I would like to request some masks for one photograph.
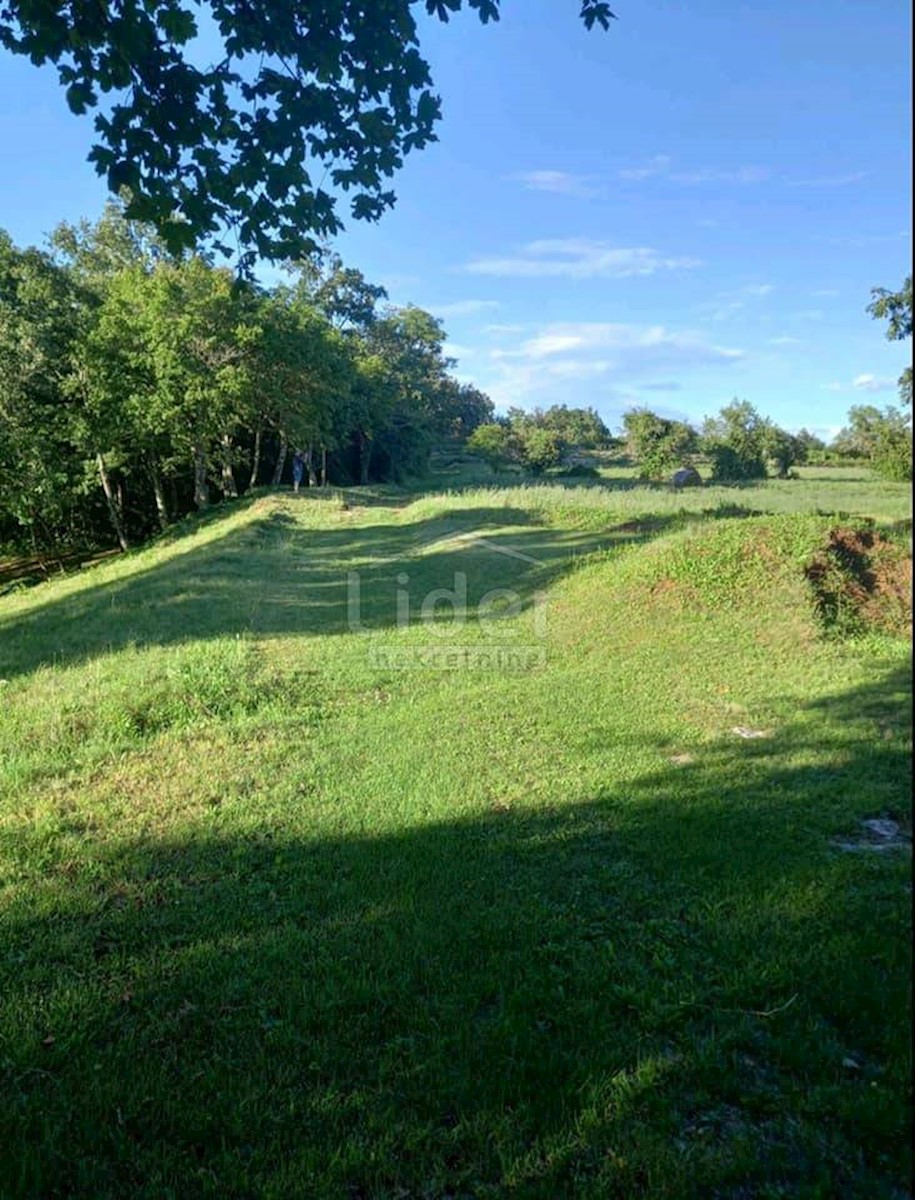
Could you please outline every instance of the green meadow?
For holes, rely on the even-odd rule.
[[[802,470],[800,480],[675,492],[606,472],[596,481],[515,486],[453,471],[414,491],[378,488],[258,494],[181,523],[146,548],[0,595],[0,1193],[5,1197],[240,1197],[417,1200],[844,1197],[903,1200],[910,1180],[911,696],[906,597],[889,585],[911,577],[910,490],[854,472]],[[856,530],[866,551],[830,551],[835,529]],[[876,841],[863,821],[893,821],[897,835]]]

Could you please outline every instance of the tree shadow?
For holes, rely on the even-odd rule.
[[[188,538],[195,528],[191,523],[166,535],[165,543],[178,542],[180,553],[166,561],[50,600],[20,615],[0,616],[0,678],[10,678],[47,664],[70,665],[129,646],[168,645],[223,636],[333,635],[402,625],[405,596],[412,624],[419,620],[423,601],[433,592],[450,592],[453,598],[440,597],[441,617],[472,618],[486,596],[499,591],[515,593],[520,611],[533,605],[541,591],[595,550],[650,539],[682,523],[680,515],[658,516],[583,533],[544,525],[536,513],[520,507],[482,505],[422,519],[354,524],[362,515],[343,510],[336,528],[308,528],[286,511],[275,509],[200,546]]]
[[[731,744],[713,745],[684,767],[667,764],[633,784],[575,804],[561,795],[549,809],[492,808],[458,820],[377,836],[309,833],[308,804],[221,832],[218,819],[178,837],[96,842],[75,826],[51,846],[24,821],[13,857],[25,864],[41,844],[44,879],[64,885],[65,902],[12,905],[6,928],[2,1014],[14,1035],[4,1053],[0,1149],[8,1195],[410,1197],[658,1197],[798,1195],[892,1196],[906,1181],[907,913],[901,862],[836,854],[828,840],[893,794],[907,796],[908,759],[901,740],[873,741],[861,713],[892,711],[908,680],[896,672],[823,703],[832,722],[847,723],[838,772],[802,760],[820,746],[815,723],[800,721],[775,743],[750,745],[738,776]]]

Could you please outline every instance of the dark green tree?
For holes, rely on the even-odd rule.
[[[713,478],[725,482],[737,482],[766,478],[766,440],[767,424],[750,403],[734,399],[730,405],[723,407],[717,417],[706,419],[703,424],[701,446],[713,463]]]
[[[625,432],[628,452],[638,465],[641,478],[648,480],[661,480],[678,467],[692,465],[698,446],[697,432],[687,423],[666,419],[645,408],[628,410],[623,417],[623,427]]]
[[[882,288],[872,289],[872,301],[867,310],[875,319],[887,320],[888,324],[886,334],[887,340],[896,341],[911,339],[913,326],[912,276],[908,275],[904,281],[901,290],[894,293]],[[907,365],[899,379],[900,398],[904,404],[912,405],[912,367]]]
[[[7,0],[0,8],[0,45],[38,65],[54,64],[71,110],[79,115],[106,103],[94,121],[97,139],[89,157],[114,193],[129,189],[128,216],[154,224],[172,251],[193,249],[209,238],[227,255],[242,247],[241,267],[249,267],[257,255],[270,260],[302,258],[314,242],[341,229],[334,192],[349,195],[352,216],[374,221],[396,201],[388,182],[409,152],[433,141],[441,105],[420,49],[413,0],[335,0],[301,3],[285,0],[209,0],[194,7],[175,0],[132,1],[116,6],[67,0],[54,4]],[[444,21],[467,4],[484,23],[499,19],[499,0],[423,0],[426,11]],[[608,27],[613,15],[605,0],[579,0],[584,25]],[[223,44],[209,65],[201,65],[198,13]]]

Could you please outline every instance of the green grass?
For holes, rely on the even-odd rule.
[[[183,527],[147,549],[0,599],[0,1196],[537,1198],[542,1197],[902,1197],[908,1182],[910,860],[904,850],[845,854],[834,841],[856,837],[862,817],[889,816],[909,828],[909,643],[879,633],[838,641],[819,628],[803,566],[842,510],[901,529],[909,513],[906,489],[865,479],[810,480],[689,493],[610,485],[459,490],[414,498],[392,489],[327,497],[262,496]],[[416,620],[423,596],[466,579],[465,623]],[[493,646],[528,658],[520,671],[484,666]],[[349,573],[359,573],[362,631],[351,629]],[[460,647],[466,669],[428,669],[422,662]],[[480,624],[476,606],[494,588],[515,593],[490,599],[502,617]],[[755,741],[734,735],[737,725],[767,733]]]

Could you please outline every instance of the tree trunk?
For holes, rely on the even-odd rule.
[[[308,483],[309,487],[316,487],[318,482],[316,473],[314,467],[314,459],[313,448],[309,445],[306,450],[305,455],[305,464],[308,475]]]
[[[249,484],[249,489],[257,486],[257,479],[259,471],[262,449],[262,428],[259,422],[255,433],[251,473]]]
[[[220,438],[221,448],[221,486],[224,498],[228,499],[237,498],[238,494],[232,463],[232,440],[229,434],[225,434]]]
[[[209,494],[205,448],[198,444],[194,450],[194,501],[198,510],[205,510],[209,505]]]
[[[327,487],[327,450],[326,446],[322,446],[321,451],[321,464],[320,485],[323,489]]]
[[[371,455],[371,443],[370,439],[363,431],[359,431],[358,438],[359,462],[359,476],[360,484],[365,485],[369,483],[369,478]]]
[[[96,459],[100,480],[105,496],[109,514],[118,542],[122,550],[128,550],[129,545],[124,528],[121,514],[111,484],[104,458],[101,452],[97,452]]]
[[[278,486],[281,481],[286,458],[288,450],[288,440],[286,434],[281,431],[280,436],[280,442],[278,454],[272,478],[272,486]]]
[[[149,468],[154,494],[158,521],[161,531],[167,530],[170,521],[169,514],[165,496],[162,478],[155,458],[150,458]]]

